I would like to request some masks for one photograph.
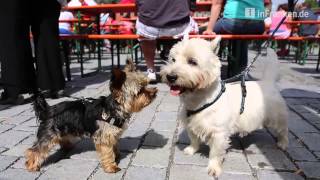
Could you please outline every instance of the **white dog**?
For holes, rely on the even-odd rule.
[[[224,156],[229,145],[229,138],[232,134],[239,133],[248,133],[261,128],[266,127],[274,129],[278,135],[278,145],[281,149],[285,149],[288,144],[288,130],[287,123],[288,113],[286,104],[275,86],[275,76],[273,71],[267,72],[265,77],[260,81],[252,81],[246,82],[247,92],[247,96],[245,100],[244,112],[240,115],[241,99],[242,96],[240,83],[234,83],[226,84],[224,94],[222,91],[222,86],[220,75],[220,70],[221,64],[216,54],[219,48],[220,37],[217,38],[211,42],[200,39],[196,39],[184,40],[178,43],[171,49],[169,57],[169,62],[161,71],[162,81],[170,86],[171,95],[179,95],[183,106],[182,110],[179,117],[184,124],[191,142],[189,146],[184,149],[185,154],[192,155],[198,150],[201,142],[205,142],[210,148],[208,170],[208,174],[214,176],[218,176],[223,172],[221,167]],[[214,102],[216,102],[202,110],[198,109],[208,104]],[[199,110],[193,114],[187,115],[187,112]]]

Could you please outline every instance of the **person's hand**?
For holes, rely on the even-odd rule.
[[[211,30],[208,30],[208,29],[201,34],[206,35],[215,35],[216,33]]]

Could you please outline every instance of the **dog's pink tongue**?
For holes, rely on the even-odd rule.
[[[170,90],[171,95],[176,96],[178,96],[179,95],[181,90],[180,91],[180,87],[176,86],[172,86],[171,85]]]

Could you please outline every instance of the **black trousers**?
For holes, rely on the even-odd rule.
[[[5,91],[10,97],[22,93],[31,92],[39,88],[43,90],[59,90],[64,88],[65,84],[62,68],[62,64],[59,51],[58,19],[60,10],[60,4],[55,0],[48,0],[44,3],[43,1],[37,0],[24,1],[20,0],[12,0],[8,1],[4,1],[0,7],[0,21],[5,25],[0,28],[0,50],[1,72],[1,82]],[[33,57],[30,42],[30,28],[31,26],[35,47],[35,61]]]
[[[37,84],[40,89],[45,90],[59,90],[65,88],[65,80],[62,69],[63,65],[60,54],[59,43],[59,29],[58,24],[61,7],[57,0],[32,0],[32,7],[37,8],[32,11],[31,20],[31,28],[34,39],[35,48],[36,64]],[[42,8],[38,8],[40,3]]]
[[[34,78],[35,80],[35,73],[33,64],[33,60],[31,51],[29,29],[29,23],[28,12],[26,7],[28,4],[27,2],[18,0],[11,0],[9,1],[4,1],[0,8],[0,22],[4,23],[0,30],[0,50],[1,72],[1,82],[7,95],[12,96],[17,95],[23,91],[27,90],[28,91],[35,87]]]

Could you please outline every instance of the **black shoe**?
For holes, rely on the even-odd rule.
[[[20,105],[24,103],[24,97],[21,95],[16,96],[18,97],[6,97],[6,98],[2,96],[0,100],[0,105]]]
[[[60,98],[64,96],[64,91],[62,90],[54,91],[50,90],[49,93],[49,97],[52,99],[56,99]]]

